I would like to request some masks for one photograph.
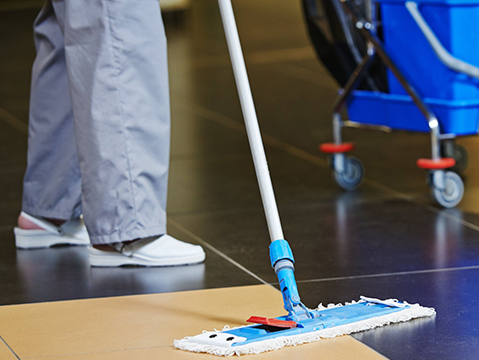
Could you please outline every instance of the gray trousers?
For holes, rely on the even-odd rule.
[[[166,202],[170,140],[170,117],[166,41],[158,0],[48,0],[35,22],[34,29],[37,54],[33,67],[29,125],[28,164],[24,180],[23,211],[34,216],[61,219],[72,219],[82,214],[93,244],[104,244],[166,234]]]

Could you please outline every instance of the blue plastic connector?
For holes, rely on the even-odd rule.
[[[294,259],[291,248],[288,242],[284,239],[280,239],[272,242],[269,247],[270,251],[271,266],[274,267],[277,262],[281,260],[290,260],[294,265]]]
[[[284,306],[285,310],[288,311],[288,318],[295,321],[298,321],[304,318],[310,318],[311,316],[308,310],[301,302],[294,274],[294,258],[288,242],[283,239],[273,241],[270,245],[270,257],[272,266],[274,269],[278,278],[283,298]]]

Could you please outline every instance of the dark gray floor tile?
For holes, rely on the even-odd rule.
[[[28,115],[28,101],[30,89],[31,66],[33,62],[35,51],[33,44],[32,24],[39,9],[31,9],[33,10],[13,11],[0,12],[0,47],[2,50],[0,53],[0,107],[4,109],[21,120],[26,122]]]
[[[353,300],[358,300],[361,295],[385,299],[393,298],[435,308],[438,314],[433,318],[418,319],[405,323],[386,326],[379,329],[367,331],[354,335],[359,340],[391,359],[435,359],[439,360],[468,359],[477,359],[479,355],[479,331],[478,327],[479,311],[476,305],[479,288],[478,284],[479,269],[446,271],[398,276],[390,276],[318,282],[300,283],[298,286],[303,302],[313,308],[319,303],[343,303]]]
[[[404,201],[377,199],[373,201],[362,198],[360,194],[352,194],[323,204],[309,205],[294,204],[280,206],[286,239],[290,241],[296,261],[296,277],[301,280],[310,279],[446,268],[479,265],[479,235],[476,231],[465,228],[457,222],[435,214],[422,208]],[[177,221],[194,233],[260,276],[268,281],[276,281],[275,276],[269,265],[267,246],[269,239],[262,210],[252,208],[239,211],[227,211],[173,216]]]
[[[6,177],[15,173],[19,173],[23,172],[21,168],[26,166],[26,158],[27,136],[11,125],[1,120],[1,114],[0,117],[0,175],[3,174],[2,177]]]

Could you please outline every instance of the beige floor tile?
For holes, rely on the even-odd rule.
[[[334,339],[324,340],[314,343],[293,347],[283,348],[283,349],[258,355],[253,355],[237,357],[235,356],[229,359],[242,359],[246,360],[250,359],[267,360],[332,360],[385,360],[385,358],[348,335]],[[145,349],[116,351],[101,353],[80,354],[68,356],[42,358],[42,360],[152,360],[185,360],[222,359],[222,357],[206,354],[200,354],[183,351],[175,349],[170,346],[151,349]]]
[[[3,360],[17,360],[16,356],[12,353],[10,349],[6,346],[4,342],[0,339],[0,359]]]
[[[204,356],[175,350],[172,346],[173,340],[189,335],[195,335],[204,330],[220,329],[226,324],[233,326],[243,325],[250,314],[271,317],[283,314],[281,294],[268,285],[216,289],[162,294],[132,296],[9,306],[0,307],[0,334],[20,358],[63,356],[65,360],[88,359],[171,359],[205,358]],[[285,356],[292,353],[297,359],[317,351],[333,354],[335,359],[348,359],[362,351],[372,359],[378,354],[348,336],[332,341],[324,341],[291,349],[284,349],[273,356]],[[273,355],[265,354],[265,359]]]

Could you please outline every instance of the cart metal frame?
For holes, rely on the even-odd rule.
[[[326,152],[330,153],[332,157],[332,164],[338,184],[347,190],[353,190],[359,186],[364,176],[364,170],[360,161],[345,154],[354,147],[345,148],[342,138],[342,127],[363,127],[360,123],[342,120],[341,113],[345,107],[348,99],[364,78],[373,60],[376,56],[389,68],[423,115],[429,126],[431,141],[431,159],[418,159],[418,166],[428,170],[430,174],[430,185],[433,190],[433,196],[440,205],[448,208],[456,206],[461,200],[464,192],[464,185],[459,175],[447,169],[455,165],[455,159],[441,157],[441,140],[454,140],[455,134],[442,134],[438,118],[398,68],[385,49],[375,30],[375,20],[371,18],[367,19],[355,3],[350,0],[339,0],[342,7],[351,18],[357,30],[367,40],[367,51],[342,89],[333,105],[333,135],[334,143],[322,148]],[[441,44],[418,10],[417,3],[408,1],[406,7],[439,58],[444,64],[454,70],[474,77],[479,78],[479,68],[453,57]],[[365,9],[372,9],[371,0],[366,0],[370,3]],[[391,130],[384,126],[374,127],[384,130]],[[371,17],[373,12],[369,11]]]

